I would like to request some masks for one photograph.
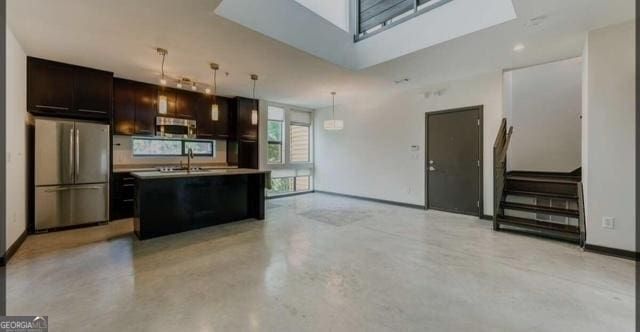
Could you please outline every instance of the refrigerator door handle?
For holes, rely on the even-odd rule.
[[[79,177],[80,173],[80,130],[76,128],[75,131],[75,173],[76,179]]]
[[[68,170],[70,178],[72,182],[75,182],[73,165],[74,165],[74,136],[74,130],[73,128],[69,130],[69,170]]]
[[[104,187],[100,186],[69,186],[65,187],[58,187],[44,190],[48,193],[56,192],[74,190],[97,190],[104,189]]]

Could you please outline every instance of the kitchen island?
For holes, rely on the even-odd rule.
[[[265,188],[269,179],[269,170],[241,169],[216,169],[193,171],[163,172],[155,171],[131,173],[136,183],[134,210],[134,230],[139,239],[143,240],[229,222],[253,218],[263,221],[265,213]]]

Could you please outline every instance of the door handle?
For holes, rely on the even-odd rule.
[[[69,132],[69,176],[72,182],[75,182],[74,174],[75,176],[74,167],[74,153],[75,155],[74,146],[74,130],[72,127]]]
[[[49,189],[45,190],[46,193],[58,192],[62,191],[75,190],[99,190],[104,188],[100,186],[71,186],[69,187],[61,187]]]
[[[75,148],[75,159],[76,165],[75,169],[76,175],[76,180],[79,176],[80,172],[80,141],[79,137],[80,133],[79,129],[75,129],[75,139],[76,143]]]

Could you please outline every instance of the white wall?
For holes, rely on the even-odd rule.
[[[338,27],[344,31],[349,32],[349,0],[294,0]]]
[[[26,123],[27,119],[26,104],[26,55],[9,27],[7,27],[6,36],[6,121],[6,150],[7,154],[6,177],[6,247],[10,247],[26,229],[26,194],[27,190],[26,161]]]
[[[315,123],[319,125],[315,133],[315,190],[327,191],[420,205],[424,205],[425,157],[425,112],[479,105],[484,105],[484,214],[493,214],[492,148],[503,113],[502,98],[502,73],[497,72],[433,86],[400,89],[396,86],[383,96],[362,94],[359,99],[346,104],[341,103],[339,92],[336,98],[336,117],[345,121],[345,130],[333,132],[322,129],[323,121],[331,117],[331,108],[315,111]],[[441,96],[432,95],[426,99],[423,92],[446,89]],[[420,145],[420,151],[416,153],[410,150],[411,145]]]
[[[505,111],[510,125],[514,126],[514,131],[509,148],[508,161],[508,169],[519,170],[561,172],[570,172],[581,166],[581,130],[582,60],[578,58],[561,61],[515,70],[505,73],[505,85],[510,84],[511,96],[505,95],[508,105]]]
[[[635,115],[635,20],[624,24],[608,27],[590,32],[585,50],[585,90],[588,94],[583,112],[583,141],[584,180],[587,186],[586,191],[587,243],[614,248],[635,251]],[[615,229],[606,229],[601,227],[601,220],[606,216],[615,218]]]

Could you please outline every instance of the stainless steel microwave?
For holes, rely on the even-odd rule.
[[[196,138],[196,122],[195,120],[158,116],[156,119],[156,135],[158,136],[174,138]]]

